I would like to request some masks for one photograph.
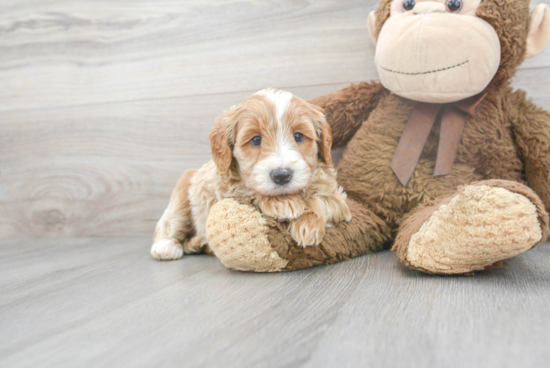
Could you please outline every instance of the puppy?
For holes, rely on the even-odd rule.
[[[257,93],[219,117],[210,135],[213,160],[198,170],[188,170],[180,179],[171,197],[170,202],[156,228],[151,254],[159,260],[179,259],[184,254],[204,252],[211,253],[206,240],[206,223],[209,212],[213,205],[224,198],[241,198],[255,205],[266,215],[287,223],[290,234],[300,246],[319,245],[325,233],[325,228],[328,224],[352,220],[346,201],[346,195],[336,182],[336,172],[331,161],[331,132],[321,109],[287,92],[268,89]]]

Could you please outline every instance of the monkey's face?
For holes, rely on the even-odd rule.
[[[382,28],[378,37],[375,61],[382,84],[397,95],[417,101],[436,103],[446,103],[458,101],[475,95],[483,91],[489,84],[497,72],[500,64],[501,55],[500,42],[495,29],[487,22],[475,16],[481,0],[393,0],[391,7],[391,15]]]

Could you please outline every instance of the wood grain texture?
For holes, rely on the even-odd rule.
[[[5,0],[0,3],[0,238],[67,236],[122,236],[151,233],[180,174],[186,169],[200,166],[210,159],[208,132],[216,116],[259,89],[273,87],[286,89],[308,99],[333,91],[350,83],[377,78],[373,62],[374,51],[366,29],[367,14],[378,4],[376,0],[229,0],[186,1],[182,0],[133,0],[71,1]],[[550,110],[550,54],[550,49],[540,56],[524,63],[513,84],[526,90],[537,104]]]
[[[0,241],[0,364],[4,367],[214,367],[466,367],[533,368],[546,367],[549,359],[550,320],[547,315],[550,305],[550,244],[546,244],[511,261],[502,269],[481,273],[473,277],[434,277],[405,269],[392,252],[384,252],[329,266],[283,274],[259,274],[232,272],[224,268],[216,258],[208,256],[187,256],[176,262],[157,262],[148,255],[149,237],[124,238],[9,240]]]

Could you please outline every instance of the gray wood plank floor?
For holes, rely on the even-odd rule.
[[[14,240],[0,240],[0,367],[365,367],[547,367],[550,360],[550,243],[510,261],[504,268],[468,277],[433,277],[405,269],[392,252],[384,252],[329,266],[285,274],[254,274],[228,271],[214,256],[189,256],[180,261],[164,263],[153,260],[148,254],[150,237],[129,238]]]

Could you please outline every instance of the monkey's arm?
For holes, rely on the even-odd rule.
[[[516,141],[524,164],[526,178],[530,186],[537,194],[543,202],[547,211],[550,211],[550,113],[538,107],[527,100],[525,91],[517,91],[510,96],[509,105],[514,109],[512,123]]]
[[[353,84],[341,90],[318,98],[311,101],[311,103],[323,108],[325,112],[327,121],[331,127],[333,142],[333,148],[337,148],[345,145],[353,136],[362,123],[367,120],[370,114],[377,105],[381,98],[389,93],[380,83],[372,81],[370,82],[362,82],[358,84]]]

